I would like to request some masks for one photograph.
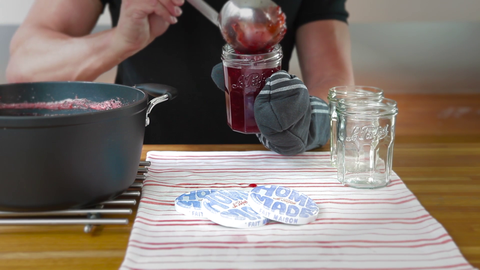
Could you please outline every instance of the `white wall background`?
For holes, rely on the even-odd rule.
[[[349,22],[352,39],[352,56],[357,84],[375,85],[391,92],[448,92],[452,91],[473,92],[480,92],[480,0],[347,0],[347,9],[350,14]],[[12,34],[25,17],[34,0],[0,0],[0,83],[5,83],[5,70],[8,59],[8,45]],[[99,81],[112,82],[115,69],[100,77]],[[291,62],[291,72],[301,76],[296,57]],[[107,12],[99,19],[99,25],[105,26],[111,23]]]

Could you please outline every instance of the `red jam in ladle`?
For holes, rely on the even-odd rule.
[[[254,54],[270,52],[274,46],[282,40],[286,32],[286,17],[279,6],[270,0],[229,0],[223,7],[219,15],[219,26],[222,34],[227,43],[238,53],[249,54]]]

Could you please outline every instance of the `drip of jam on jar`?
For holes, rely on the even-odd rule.
[[[280,66],[274,68],[258,69],[242,69],[227,67],[224,68],[224,72],[227,74],[225,82],[226,88],[225,94],[226,96],[227,118],[228,125],[234,130],[243,133],[260,133],[254,117],[254,101],[257,96],[264,86],[266,79],[276,72],[280,70]]]
[[[286,24],[286,15],[282,12],[280,7],[276,6],[270,8],[275,9],[271,12],[277,15],[278,20],[272,22],[268,20],[267,21],[254,23],[250,22],[245,22],[237,19],[229,23],[231,29],[227,30],[231,33],[222,33],[227,43],[231,45],[236,52],[242,54],[251,54],[268,53],[282,40],[287,31]]]

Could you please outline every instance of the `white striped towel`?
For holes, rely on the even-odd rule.
[[[443,226],[430,215],[397,175],[393,173],[391,182],[387,187],[370,190],[349,188],[337,183],[336,168],[330,167],[329,152],[308,152],[294,156],[284,156],[268,151],[222,152],[188,152],[150,151],[146,159],[152,162],[143,190],[142,197],[121,269],[344,269],[360,270],[373,269],[474,269],[465,259]],[[177,196],[193,190],[210,188],[223,189],[244,189],[249,192],[252,184],[261,185],[280,185],[292,188],[311,197],[320,206],[320,213],[316,220],[306,225],[289,225],[271,222],[261,227],[246,229],[226,228],[203,218],[189,217],[175,211],[174,201]]]

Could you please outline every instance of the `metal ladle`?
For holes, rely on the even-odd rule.
[[[270,0],[230,0],[225,3],[219,14],[206,3],[202,0],[186,0],[212,22],[219,27],[222,35],[226,42],[236,51],[240,53],[262,53],[266,52],[282,40],[286,32],[286,17],[279,6]]]

